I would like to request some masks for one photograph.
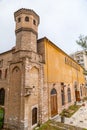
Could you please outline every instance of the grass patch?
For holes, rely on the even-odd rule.
[[[82,106],[78,105],[74,105],[70,106],[68,109],[64,109],[60,115],[62,116],[69,117],[70,117]]]
[[[51,123],[50,125],[51,121],[46,122],[45,124],[43,124],[39,127],[34,128],[34,130],[58,130],[58,128],[56,128],[56,127],[51,125]]]
[[[68,125],[63,123],[52,121],[54,120],[49,120],[49,121],[40,126],[40,128],[34,128],[34,130],[85,130],[87,129],[79,128],[78,126],[78,128],[74,126]]]

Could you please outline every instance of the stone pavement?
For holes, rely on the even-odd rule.
[[[64,123],[67,124],[78,127],[85,128],[87,129],[87,100],[85,103],[85,106],[83,106],[70,118],[65,118]],[[61,122],[61,118],[62,117],[58,116],[54,119],[56,122]],[[81,105],[83,103],[77,103]]]

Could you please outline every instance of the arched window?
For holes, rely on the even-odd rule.
[[[68,102],[71,102],[71,91],[69,87],[67,91],[68,97]]]
[[[29,22],[29,17],[27,15],[25,18],[26,23],[27,22]]]
[[[80,86],[80,91],[82,97],[82,86]]]
[[[64,90],[61,90],[61,93],[62,105],[66,104],[65,103],[65,101]]]
[[[54,87],[51,91],[51,95],[57,94],[56,89]]]
[[[0,89],[0,105],[3,105],[4,106],[5,95],[5,91],[2,87],[2,89]]]
[[[2,71],[0,69],[0,79],[2,79]]]
[[[7,77],[7,68],[5,71],[5,80]]]
[[[33,24],[36,25],[36,21],[34,20],[33,19]]]
[[[37,122],[37,108],[33,108],[32,111],[32,125],[36,124]]]
[[[21,22],[21,18],[19,17],[18,19],[18,23]]]

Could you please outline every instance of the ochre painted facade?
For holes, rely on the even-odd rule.
[[[47,95],[48,102],[48,106],[46,103],[47,108],[44,108],[48,110],[47,117],[49,112],[49,117],[52,117],[51,110],[51,90],[55,88],[57,92],[57,113],[60,113],[64,108],[66,109],[77,100],[79,100],[85,96],[85,94],[83,91],[83,96],[80,95],[80,87],[84,88],[85,82],[84,76],[83,73],[83,68],[72,59],[64,52],[48,39],[47,38],[43,38],[43,39],[38,40],[38,52],[43,55],[42,59],[44,64],[44,79],[45,87],[47,87],[47,91],[48,97]],[[70,88],[71,92],[71,101],[72,102],[68,103],[67,89]],[[62,105],[61,92],[62,89],[64,89],[65,101],[64,105]],[[78,97],[76,100],[76,97],[75,92],[76,88],[79,93]],[[43,49],[41,52],[41,48]],[[45,97],[46,99],[45,95],[43,98]],[[44,93],[46,93],[45,91]],[[46,118],[46,115],[45,116]]]
[[[6,52],[0,54],[0,109],[4,109],[4,113],[2,125],[4,127],[12,128],[10,129],[14,130],[15,127],[18,130],[32,130],[36,125],[41,124],[52,118],[58,114],[64,109],[66,109],[71,105],[87,96],[85,85],[85,81],[83,73],[83,68],[72,59],[64,52],[48,39],[45,37],[41,39],[37,39],[38,37],[38,26],[40,22],[39,17],[33,10],[27,9],[20,9],[14,13],[14,16],[16,24],[15,32],[16,36],[16,46],[14,47],[10,50]]]

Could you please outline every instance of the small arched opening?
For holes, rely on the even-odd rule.
[[[27,22],[29,22],[29,17],[27,15],[25,18],[26,23]]]
[[[64,90],[65,89],[61,90],[61,95],[62,105],[66,104],[65,103],[65,99]]]

